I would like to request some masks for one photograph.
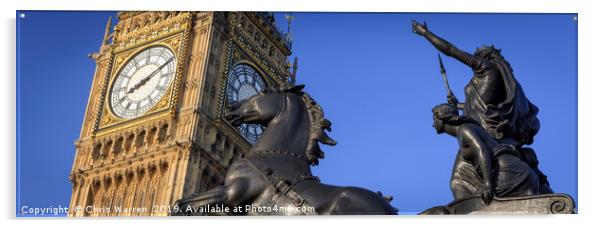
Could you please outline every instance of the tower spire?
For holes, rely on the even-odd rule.
[[[110,32],[112,23],[112,16],[109,16],[105,29],[105,34],[104,34],[102,46],[103,46],[109,43],[110,36]]]
[[[296,83],[296,76],[298,65],[298,60],[297,56],[295,56],[293,66],[291,75],[290,80],[291,78],[291,82],[294,86]]]
[[[287,20],[287,30],[286,37],[287,41],[289,44],[289,46],[292,46],[292,39],[293,41],[291,27],[294,16],[293,17],[292,12],[290,12],[285,15],[285,19]]]

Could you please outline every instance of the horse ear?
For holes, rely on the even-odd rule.
[[[301,93],[305,86],[304,84],[299,84],[301,85],[296,85],[288,89],[287,91],[298,94],[302,94]]]

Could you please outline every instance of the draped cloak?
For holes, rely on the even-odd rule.
[[[469,83],[465,88],[465,102],[463,114],[469,117],[478,123],[492,136],[499,141],[509,137],[514,139],[521,145],[528,145],[533,142],[533,138],[540,128],[540,124],[537,116],[538,108],[527,99],[520,84],[515,79],[511,68],[505,60],[501,59],[487,60],[481,59],[479,66],[474,71],[475,74]],[[488,81],[484,74],[497,73],[503,82],[505,90],[505,99],[496,104],[487,104],[482,96],[491,96],[491,91],[483,88]]]

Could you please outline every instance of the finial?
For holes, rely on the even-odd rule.
[[[296,74],[298,66],[298,60],[297,56],[295,56],[293,65],[291,77],[291,81],[293,85],[296,83]]]
[[[292,22],[294,18],[294,17],[291,12],[290,12],[285,15],[285,19],[287,20],[287,32],[286,37],[287,41],[289,44],[290,46],[292,43],[292,35],[291,28]]]
[[[112,16],[109,16],[105,29],[105,33],[103,39],[103,46],[109,43],[110,33],[112,22]]]

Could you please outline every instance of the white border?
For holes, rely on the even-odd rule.
[[[351,226],[379,227],[393,224],[411,227],[434,226],[438,227],[487,225],[494,227],[552,226],[579,227],[594,223],[602,206],[599,195],[601,166],[597,163],[602,161],[597,141],[601,134],[595,131],[602,128],[599,122],[602,86],[600,70],[601,38],[600,34],[601,10],[594,1],[579,1],[537,0],[527,1],[510,0],[480,1],[458,0],[453,1],[415,0],[400,2],[381,0],[286,1],[282,0],[251,1],[247,0],[183,1],[145,0],[128,1],[102,0],[66,0],[42,1],[25,0],[17,2],[2,2],[3,28],[0,50],[4,50],[0,64],[0,68],[5,72],[0,82],[2,94],[0,105],[3,109],[0,124],[3,128],[0,138],[0,145],[4,146],[4,160],[3,175],[5,183],[0,190],[5,207],[1,207],[5,227],[14,227],[23,225],[40,227],[45,226],[80,226],[105,227],[114,223],[132,227],[163,226],[219,227],[264,225],[273,226],[300,226],[305,227],[326,225],[334,227]],[[385,217],[353,216],[324,217],[300,219],[299,217],[241,218],[166,218],[128,219],[124,218],[110,219],[29,219],[15,218],[15,113],[16,95],[15,62],[15,10],[172,10],[231,11],[237,10],[254,11],[326,11],[367,12],[371,11],[386,12],[507,12],[530,13],[578,13],[579,38],[578,93],[579,108],[578,141],[579,150],[578,169],[579,214],[566,216],[449,216],[429,217],[407,216]],[[400,28],[405,26],[400,22]]]

